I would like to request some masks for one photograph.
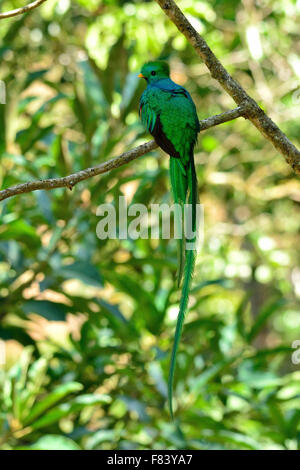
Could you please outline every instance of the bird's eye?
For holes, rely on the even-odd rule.
[[[156,75],[156,72],[155,71],[151,71],[151,75],[154,75],[152,76]]]

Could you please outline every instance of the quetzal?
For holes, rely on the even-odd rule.
[[[147,86],[141,97],[140,104],[140,113],[142,121],[154,138],[156,142],[164,151],[170,155],[170,177],[174,201],[181,209],[181,217],[177,221],[183,227],[184,204],[189,203],[192,208],[192,231],[197,234],[196,219],[196,207],[198,199],[197,192],[197,180],[194,162],[194,148],[200,127],[195,105],[187,90],[170,79],[170,71],[168,63],[161,61],[147,62],[142,68],[139,76],[147,81]],[[187,309],[188,301],[195,261],[196,249],[186,249],[187,242],[183,236],[179,242],[179,253],[178,286],[184,271],[182,291],[171,360],[168,384],[168,394],[170,413],[173,418],[173,406],[172,401],[174,376],[177,350],[179,345],[185,314]]]

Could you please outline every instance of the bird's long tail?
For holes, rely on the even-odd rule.
[[[180,241],[179,254],[180,259],[178,276],[179,282],[183,272],[183,263],[184,265],[184,276],[178,316],[177,321],[174,342],[172,350],[171,360],[168,383],[168,398],[171,417],[173,418],[173,388],[177,351],[179,346],[185,315],[187,309],[189,296],[194,268],[196,255],[196,235],[189,242],[185,241],[183,235]],[[170,166],[171,184],[175,203],[179,203],[182,207],[186,201],[188,194],[188,202],[192,208],[192,230],[195,234],[197,230],[196,221],[198,196],[197,185],[197,180],[194,163],[194,157],[191,155],[189,166],[185,169],[182,165],[181,159],[170,157]],[[187,243],[193,243],[194,249],[187,249]]]
[[[180,206],[180,212],[175,213],[175,222],[177,226],[177,229],[182,236],[178,239],[178,271],[177,276],[178,288],[181,282],[183,272],[185,255],[185,241],[183,236],[184,230],[184,205],[186,201],[187,194],[188,188],[188,181],[186,171],[181,162],[178,158],[170,157],[170,176],[174,202]]]

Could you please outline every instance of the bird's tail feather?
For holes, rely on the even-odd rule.
[[[190,291],[196,256],[196,235],[191,241],[195,245],[194,249],[184,250],[182,245],[182,252],[186,250],[184,269],[184,277],[177,321],[173,347],[172,352],[168,383],[168,398],[171,417],[173,418],[173,388],[176,360],[177,352],[179,345],[186,312],[188,304],[189,293]],[[181,187],[187,189],[185,194],[189,193],[188,199],[188,203],[192,205],[192,230],[195,234],[197,230],[196,224],[197,220],[196,215],[198,198],[197,181],[193,155],[192,155],[186,172],[184,185],[181,181]],[[174,181],[178,170],[174,171],[177,159],[171,157],[170,161],[171,171],[171,182],[174,194],[176,192],[176,197],[174,195],[175,203],[179,193],[174,190]],[[186,200],[186,194],[185,196],[184,203]],[[183,197],[183,189],[181,194]],[[179,183],[176,183],[178,188]]]
[[[177,278],[178,288],[180,285],[183,273],[185,254],[185,243],[183,235],[184,219],[184,205],[186,201],[188,186],[188,182],[186,172],[179,159],[178,158],[170,157],[170,176],[174,202],[180,205],[181,213],[181,217],[179,218],[179,214],[175,212],[175,223],[177,224],[177,228],[182,235],[178,242],[178,269]]]

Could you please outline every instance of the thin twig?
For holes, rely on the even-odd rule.
[[[35,1],[23,7],[21,7],[17,9],[2,13],[0,13],[0,20],[3,19],[16,16],[27,12],[34,9],[46,1],[47,0],[35,0]]]
[[[49,190],[57,188],[67,187],[71,190],[77,183],[97,175],[102,174],[119,167],[157,148],[156,142],[152,140],[124,153],[117,157],[93,167],[85,169],[65,177],[26,182],[0,191],[0,201],[2,201],[13,196],[38,190]],[[204,130],[237,118],[245,115],[248,107],[240,106],[236,108],[200,121],[200,129]]]
[[[202,131],[215,126],[235,119],[242,116],[246,117],[248,110],[247,105],[241,105],[231,110],[226,111],[217,115],[214,115],[205,119],[200,121],[200,127],[201,131]]]
[[[262,134],[266,138],[271,141],[275,148],[285,157],[286,161],[299,176],[300,174],[300,152],[290,141],[287,137],[251,97],[247,93],[242,87],[227,71],[211,50],[205,40],[196,31],[173,0],[155,0],[179,30],[187,39],[208,68],[213,78],[215,78],[238,105],[246,104],[248,109],[246,116],[257,128]]]

